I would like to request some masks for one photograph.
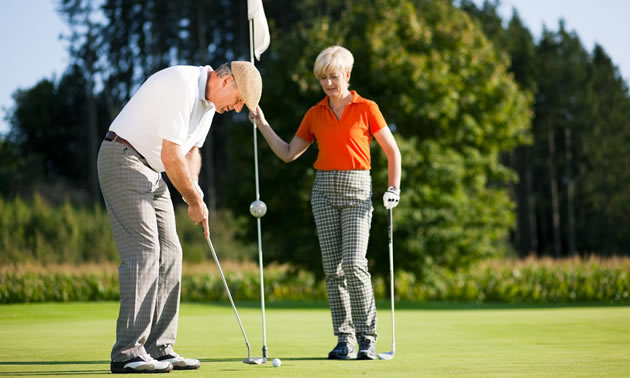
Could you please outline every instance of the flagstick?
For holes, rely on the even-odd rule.
[[[256,216],[257,220],[258,251],[259,257],[260,282],[261,294],[262,325],[263,339],[263,345],[262,350],[263,358],[267,359],[268,351],[266,344],[265,296],[264,289],[263,266],[261,231],[261,218],[264,214]],[[258,170],[257,145],[257,132],[256,121],[254,117],[253,122],[253,138],[254,150],[255,172],[256,201],[260,201]],[[254,19],[249,19],[250,41],[250,55],[251,63],[254,64]]]

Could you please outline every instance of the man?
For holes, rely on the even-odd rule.
[[[111,373],[168,372],[174,369],[196,369],[201,366],[199,360],[180,357],[173,349],[176,338],[181,285],[182,250],[176,233],[174,210],[168,188],[161,174],[165,171],[170,180],[188,205],[188,215],[195,223],[203,226],[205,236],[209,237],[208,210],[203,200],[203,193],[197,183],[201,165],[200,149],[209,131],[214,114],[233,110],[239,113],[244,106],[255,110],[261,96],[262,84],[260,75],[254,65],[248,62],[235,61],[214,70],[210,67],[174,66],[155,73],[145,82],[112,123],[99,151],[98,160],[99,180],[121,261],[119,270],[120,288],[120,305],[115,344],[111,351]]]

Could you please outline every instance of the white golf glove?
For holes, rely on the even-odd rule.
[[[400,197],[400,189],[396,189],[395,187],[391,186],[390,185],[385,193],[384,192],[383,199],[384,207],[389,210],[392,209],[398,205]]]
[[[198,180],[193,180],[193,184],[195,188],[203,200],[204,196],[203,190],[201,188],[198,183]],[[186,204],[188,204],[186,200],[182,197],[182,198]]]

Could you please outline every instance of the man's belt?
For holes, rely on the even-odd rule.
[[[119,136],[114,132],[112,131],[108,131],[105,136],[105,140],[119,143],[127,146],[130,148],[141,157],[144,159],[144,157],[135,149],[131,143],[130,143],[125,139]]]

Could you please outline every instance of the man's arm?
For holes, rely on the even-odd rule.
[[[197,191],[194,186],[192,174],[197,178],[201,167],[201,160],[198,149],[196,158],[194,152],[184,155],[181,146],[165,139],[163,139],[161,158],[168,176],[170,180],[185,200],[189,205],[188,213],[190,218],[197,224],[202,224],[206,238],[209,238],[208,215],[208,210],[201,196]],[[198,158],[198,162],[196,166],[194,161]],[[191,159],[193,164],[188,164]],[[191,156],[189,161],[188,155]]]
[[[199,148],[193,147],[185,156],[188,165],[188,169],[190,177],[193,181],[198,181],[199,176],[202,163],[202,160]]]

